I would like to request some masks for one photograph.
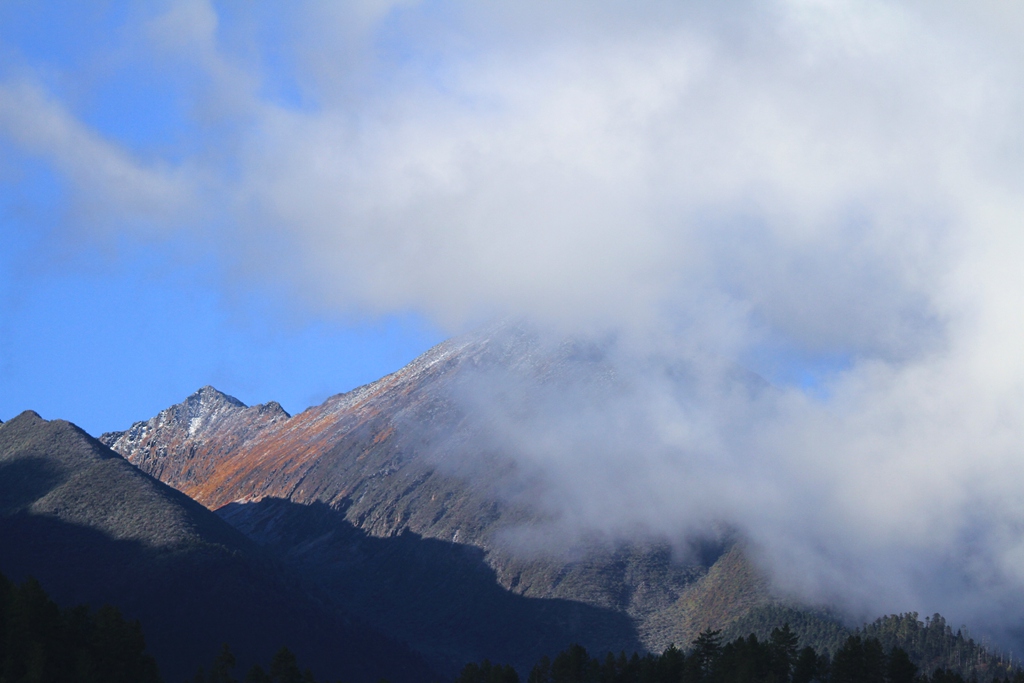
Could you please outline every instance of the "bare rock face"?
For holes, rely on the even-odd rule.
[[[487,658],[525,665],[576,640],[598,651],[645,647],[658,652],[670,643],[687,644],[705,627],[721,628],[772,601],[767,582],[728,535],[713,539],[694,539],[694,551],[682,556],[662,544],[594,545],[560,555],[522,553],[504,541],[506,531],[544,522],[544,513],[522,499],[500,494],[516,476],[516,463],[481,435],[480,423],[469,418],[458,398],[468,378],[524,376],[541,387],[584,387],[585,391],[615,392],[618,380],[599,347],[570,343],[543,345],[527,331],[502,325],[482,333],[442,343],[397,372],[289,418],[276,404],[249,408],[209,387],[125,432],[103,435],[104,442],[131,462],[222,515],[251,538],[274,549],[321,584],[345,606],[424,651],[450,661]],[[489,632],[484,622],[507,615],[473,616],[469,606],[456,616],[443,606],[464,603],[459,593],[464,592],[519,615],[515,632]],[[420,566],[419,582],[394,572],[395,565]],[[485,578],[452,582],[451,576],[482,571]],[[488,585],[527,602],[507,604]],[[460,552],[479,559],[463,565],[453,559]]]
[[[289,416],[278,403],[270,403],[250,408],[237,399],[206,385],[181,403],[166,409],[148,421],[135,423],[127,431],[106,433],[99,438],[102,443],[125,456],[130,462],[153,476],[182,489],[191,481],[203,481],[211,476],[220,460],[267,427]]]

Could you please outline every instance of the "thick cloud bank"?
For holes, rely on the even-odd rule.
[[[718,368],[733,360],[762,372],[781,386],[770,392],[735,392],[709,380],[697,401],[683,401],[633,360],[620,362],[629,403],[592,403],[506,438],[528,469],[546,483],[568,525],[625,534],[640,528],[670,537],[723,521],[743,529],[785,590],[872,611],[941,610],[954,619],[1012,628],[1024,607],[1024,106],[1024,13],[1010,3],[786,1],[706,3],[366,2],[302,6],[286,17],[226,17],[202,2],[181,3],[134,26],[133,56],[186,77],[198,144],[179,155],[140,154],[116,137],[92,130],[27,68],[0,83],[0,132],[25,153],[45,157],[65,177],[94,228],[150,235],[184,230],[236,264],[242,277],[280,281],[311,305],[375,313],[412,309],[454,330],[494,315],[518,315],[558,334],[619,339],[628,360],[677,353]]]

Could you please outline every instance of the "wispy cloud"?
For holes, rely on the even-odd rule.
[[[106,231],[175,221],[185,221],[194,207],[196,186],[180,170],[163,163],[143,163],[113,141],[106,140],[81,122],[35,84],[23,81],[0,82],[0,132],[24,152],[46,159],[73,187],[79,209],[78,218],[91,230]]]

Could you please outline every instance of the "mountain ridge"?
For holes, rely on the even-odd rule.
[[[152,651],[167,679],[180,680],[211,659],[222,642],[229,642],[244,663],[263,659],[286,643],[314,669],[368,682],[384,675],[411,683],[429,678],[431,667],[405,647],[344,614],[291,575],[269,553],[202,505],[140,470],[71,423],[60,420],[47,421],[29,410],[0,426],[0,571],[17,582],[33,575],[60,604],[115,604],[129,617],[142,621]]]
[[[181,499],[228,524],[233,534],[306,579],[329,604],[422,652],[435,669],[452,676],[467,660],[509,662],[524,672],[539,659],[578,641],[593,652],[645,650],[659,653],[672,643],[685,645],[706,629],[721,629],[730,639],[752,633],[766,639],[773,628],[788,622],[799,639],[827,653],[855,631],[834,612],[785,600],[774,593],[767,576],[752,562],[741,537],[727,528],[673,542],[649,536],[614,542],[598,536],[574,538],[572,545],[523,546],[517,531],[529,528],[532,540],[549,533],[550,511],[530,507],[528,498],[507,493],[517,476],[516,463],[480,433],[458,400],[467,376],[500,381],[522,375],[557,398],[564,389],[616,392],[625,384],[606,361],[602,344],[543,344],[523,330],[495,330],[441,343],[401,370],[290,417],[277,403],[250,406],[207,385],[152,418],[100,436],[121,458],[96,441],[88,447],[101,459],[127,461],[140,476],[147,470],[174,487]],[[17,515],[26,505],[55,511],[61,508],[41,495],[20,501],[9,483],[19,481],[0,463],[0,510]],[[928,665],[960,666],[960,656],[977,656],[975,644],[948,633],[952,646]],[[918,628],[900,615],[865,627],[888,635]],[[685,392],[693,372],[683,364],[665,369]],[[0,441],[10,424],[49,424],[29,411],[0,427]],[[741,390],[764,390],[738,371],[732,375]],[[512,401],[498,407],[527,413],[545,408]],[[69,423],[54,420],[84,439],[92,439]]]
[[[324,505],[338,524],[348,525],[372,538],[394,538],[410,531],[423,539],[479,548],[494,580],[504,591],[530,599],[563,600],[625,615],[634,626],[597,639],[612,650],[630,649],[638,636],[643,647],[658,652],[672,642],[687,643],[709,622],[695,614],[701,610],[719,620],[730,620],[775,597],[734,538],[690,539],[703,551],[681,553],[663,541],[641,538],[632,543],[578,545],[572,552],[521,553],[507,532],[549,522],[545,512],[501,493],[510,478],[517,476],[515,463],[478,436],[480,426],[469,419],[458,399],[468,378],[523,377],[557,397],[561,391],[616,392],[622,384],[601,343],[549,342],[526,330],[502,325],[439,344],[402,369],[289,417],[262,424],[253,408],[233,406],[230,420],[208,422],[206,428],[189,434],[182,404],[131,428],[149,440],[131,442],[118,432],[103,438],[116,452],[220,513],[252,537],[321,578],[322,585],[336,594],[345,589],[344,570],[330,577],[329,567],[344,566],[351,549],[332,543],[327,533],[293,541],[269,540],[259,532],[260,501],[281,499],[295,504],[278,514],[293,515],[298,529],[303,506]],[[411,644],[444,654],[445,648],[436,643],[431,610],[411,605],[404,636]],[[449,655],[509,662],[500,646],[474,653],[461,650],[453,634]],[[674,381],[689,382],[686,366],[667,367]],[[187,462],[198,457],[212,463],[209,469],[187,469]],[[356,573],[389,575],[385,567],[366,566]],[[519,649],[517,664],[540,655]],[[551,655],[569,642],[552,643]],[[729,585],[732,595],[721,595],[721,585]],[[310,567],[310,557],[317,557],[320,567]],[[367,610],[360,614],[373,621],[376,615]]]

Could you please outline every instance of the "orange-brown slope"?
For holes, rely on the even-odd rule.
[[[256,435],[275,423],[289,419],[287,414],[277,402],[251,407],[209,386],[200,389],[180,403],[164,410],[150,420],[136,423],[124,431],[103,434],[99,440],[143,471],[186,493],[195,486],[209,479],[228,458],[235,455]]]
[[[437,387],[473,356],[465,342],[445,342],[401,370],[364,387],[334,397],[291,418],[275,404],[250,408],[208,387],[148,421],[137,423],[125,432],[105,434],[101,439],[131,462],[214,510],[230,502],[280,497],[304,504],[317,500],[333,505],[358,496],[349,516],[375,519],[394,503],[394,496],[367,495],[382,479],[400,474],[422,484],[434,468],[417,458],[409,458],[410,448],[399,423],[430,422],[434,429],[454,413]],[[398,526],[370,530],[386,536],[399,530]],[[440,506],[428,514],[432,518],[444,513]],[[488,346],[477,339],[477,353]],[[414,531],[427,531],[414,523]]]

